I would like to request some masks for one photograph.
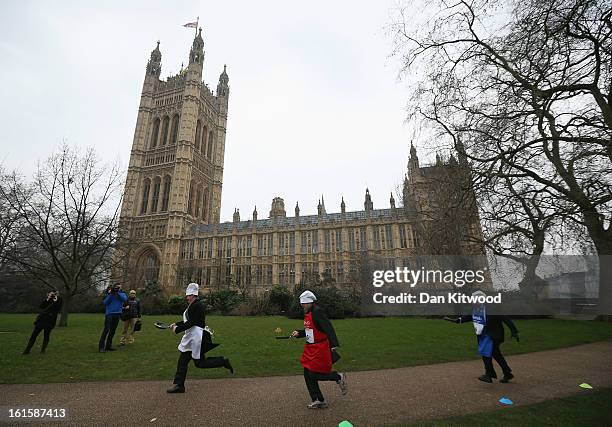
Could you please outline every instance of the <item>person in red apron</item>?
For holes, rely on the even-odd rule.
[[[300,302],[304,311],[304,329],[291,332],[293,337],[305,337],[306,341],[301,359],[301,363],[304,369],[304,376],[307,388],[312,401],[307,407],[311,409],[320,409],[328,406],[318,385],[318,381],[334,381],[338,384],[343,395],[349,392],[345,373],[338,373],[332,370],[332,354],[339,345],[334,328],[322,309],[315,304],[316,296],[310,291],[306,290],[300,296]]]

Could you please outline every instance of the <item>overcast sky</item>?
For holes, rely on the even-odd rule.
[[[221,220],[230,220],[234,207],[240,208],[242,219],[249,219],[256,203],[260,218],[267,217],[273,196],[283,197],[289,216],[298,200],[302,215],[316,213],[317,198],[324,194],[327,212],[337,212],[343,195],[349,211],[362,209],[366,184],[372,195],[375,208],[388,208],[390,192],[396,188],[406,170],[410,140],[419,136],[405,123],[406,83],[397,81],[399,66],[390,56],[393,42],[385,30],[397,1],[313,1],[305,2],[272,0],[250,1],[107,1],[103,2],[14,0],[0,2],[0,122],[2,131],[0,161],[6,167],[32,174],[38,159],[45,158],[63,141],[85,147],[93,144],[104,161],[118,160],[127,167],[147,58],[159,38],[162,55],[162,79],[179,71],[182,62],[187,63],[194,30],[181,27],[199,16],[205,43],[204,81],[214,90],[224,63],[229,68],[230,94]]]

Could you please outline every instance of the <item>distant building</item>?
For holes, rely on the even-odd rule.
[[[448,185],[441,183],[438,178],[451,175],[455,189],[450,194],[459,194],[457,185],[469,179],[469,169],[464,157],[424,167],[420,167],[415,147],[411,146],[408,170],[403,192],[404,204],[397,206],[392,193],[386,209],[375,209],[371,193],[366,188],[362,210],[348,212],[343,199],[338,213],[327,213],[324,198],[320,198],[316,215],[301,215],[297,202],[292,216],[288,218],[283,198],[273,198],[268,218],[259,219],[256,207],[248,220],[241,219],[239,210],[235,209],[232,222],[219,223],[229,94],[229,79],[225,67],[219,78],[215,94],[203,83],[204,45],[200,30],[191,47],[188,66],[165,81],[160,81],[161,55],[158,44],[147,65],[120,219],[124,249],[123,267],[115,271],[115,276],[127,282],[129,288],[141,288],[150,283],[157,283],[169,292],[196,280],[203,288],[240,287],[255,291],[275,285],[293,286],[309,274],[322,274],[342,285],[359,281],[360,264],[365,257],[377,257],[387,269],[402,265],[412,256],[423,252],[424,242],[436,228],[432,213],[444,206],[445,200],[435,196],[449,191]],[[479,237],[481,232],[475,205],[461,210],[470,213],[458,215],[456,207],[446,206],[445,210],[455,211],[454,220],[465,219],[466,223],[451,227],[456,233],[452,245],[440,246],[441,252],[457,254],[483,254],[483,249],[468,237]]]

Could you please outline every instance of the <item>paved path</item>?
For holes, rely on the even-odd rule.
[[[171,383],[155,381],[30,385],[0,385],[0,403],[4,423],[8,407],[42,407],[67,408],[67,417],[63,425],[78,425],[221,426],[335,426],[346,418],[356,426],[393,424],[501,409],[498,399],[503,396],[510,397],[518,406],[590,391],[577,387],[585,381],[597,389],[612,387],[612,342],[599,342],[563,349],[512,356],[507,359],[517,375],[512,384],[488,384],[475,380],[482,370],[481,361],[467,361],[394,369],[348,373],[350,388],[348,396],[341,396],[336,383],[320,383],[330,405],[327,410],[306,410],[308,399],[303,379],[299,376],[199,380],[187,381],[187,394],[167,395],[164,391]]]

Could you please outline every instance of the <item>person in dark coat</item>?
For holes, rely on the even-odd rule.
[[[312,402],[307,407],[311,409],[320,409],[328,407],[317,381],[334,381],[338,384],[343,395],[348,392],[348,385],[346,381],[346,374],[332,371],[332,363],[339,358],[336,352],[339,343],[334,328],[322,309],[315,304],[316,296],[310,291],[306,290],[300,296],[300,302],[304,311],[304,329],[292,331],[292,337],[305,337],[306,341],[301,359],[301,363],[304,369],[304,379]]]
[[[484,304],[475,304],[472,315],[463,315],[456,319],[445,318],[459,324],[469,322],[473,323],[477,337],[478,345],[478,350],[482,357],[485,369],[485,374],[477,378],[483,382],[492,383],[492,380],[498,377],[493,365],[493,358],[498,363],[502,370],[503,376],[500,383],[508,383],[514,376],[512,371],[501,352],[500,346],[504,341],[504,323],[510,329],[512,337],[519,341],[518,331],[512,320],[507,316],[486,314],[486,312]],[[486,295],[481,291],[477,291],[472,295]]]
[[[141,317],[141,308],[140,301],[136,296],[136,290],[131,290],[128,296],[128,300],[123,305],[123,310],[121,315],[121,319],[124,323],[124,326],[122,334],[120,338],[120,345],[123,346],[127,343],[125,342],[134,343],[134,335],[136,323]]]
[[[34,322],[34,328],[26,348],[23,352],[24,355],[29,354],[37,338],[41,331],[44,331],[44,336],[41,349],[41,353],[45,353],[49,343],[51,331],[56,325],[58,313],[61,311],[62,305],[62,300],[59,296],[59,292],[55,291],[48,293],[46,298],[42,302],[39,307],[42,311],[36,318]]]
[[[205,369],[223,367],[229,370],[233,373],[233,368],[228,358],[220,357],[205,357],[206,352],[217,346],[213,344],[210,332],[206,329],[205,320],[205,308],[203,303],[199,299],[199,286],[195,283],[190,283],[187,288],[186,293],[186,298],[189,304],[183,315],[183,321],[178,322],[170,325],[170,330],[176,334],[185,332],[178,347],[180,353],[177,365],[173,386],[166,391],[169,393],[185,393],[185,381],[189,362],[193,359],[196,367]]]

